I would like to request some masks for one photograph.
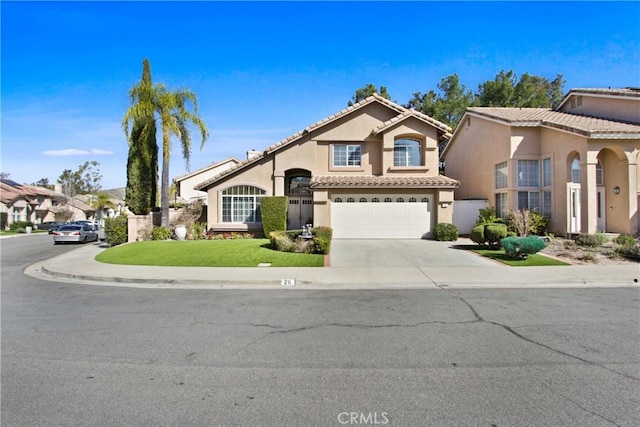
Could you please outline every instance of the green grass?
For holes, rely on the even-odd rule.
[[[268,239],[238,239],[236,240],[156,241],[136,242],[107,249],[97,256],[95,260],[106,263],[131,265],[172,266],[221,267],[255,267],[262,263],[270,263],[272,267],[322,267],[324,263],[324,255],[311,254],[286,253],[272,250]]]
[[[524,260],[517,260],[508,257],[502,249],[498,250],[494,250],[483,248],[477,245],[468,245],[459,248],[463,249],[470,250],[482,256],[490,258],[507,265],[515,267],[538,266],[565,266],[570,264],[539,254],[531,254]]]

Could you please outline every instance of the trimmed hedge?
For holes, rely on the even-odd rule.
[[[262,197],[260,201],[260,206],[264,235],[269,237],[271,232],[286,229],[287,221],[287,216],[288,198],[285,196],[271,196],[267,197]]]
[[[32,227],[33,227],[34,224],[30,221],[15,221],[10,224],[9,226],[9,230],[18,232],[19,228],[20,229],[24,230],[22,231],[23,233],[27,226]]]
[[[508,256],[515,259],[526,259],[529,254],[535,254],[546,247],[546,243],[540,238],[536,236],[530,236],[526,237],[508,237],[501,240],[500,243],[506,254]]]
[[[456,241],[459,236],[459,232],[457,228],[454,224],[446,223],[439,223],[434,226],[433,230],[433,234],[434,240],[439,241]]]
[[[507,237],[508,231],[506,224],[495,223],[491,224],[481,224],[474,227],[471,232],[471,240],[476,243],[483,246],[488,246],[492,248],[496,248],[500,247],[500,242],[502,239]]]
[[[600,232],[596,234],[582,234],[578,236],[575,240],[579,246],[595,248],[603,245],[608,240],[606,236]]]
[[[104,228],[105,234],[105,238],[106,242],[112,246],[114,246],[128,242],[128,221],[126,215],[121,215],[114,218],[109,218],[105,219],[105,224]]]

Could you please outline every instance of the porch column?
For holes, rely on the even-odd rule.
[[[629,161],[628,166],[628,175],[627,192],[629,211],[628,209],[629,221],[629,234],[636,236],[640,230],[640,215],[638,203],[639,199],[638,194],[638,179],[640,179],[637,174],[637,163]]]
[[[273,183],[274,181],[273,195],[276,196],[284,196],[285,194],[285,175],[284,171],[275,171],[273,177],[274,175]]]
[[[597,197],[596,174],[596,169],[597,159],[588,159],[583,170],[585,170],[582,176],[582,199],[583,205],[587,208],[582,211],[582,229],[586,233],[593,234],[599,231],[597,228],[598,224]]]

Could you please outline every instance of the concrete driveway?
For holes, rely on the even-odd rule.
[[[406,240],[369,239],[365,240],[357,239],[334,239],[332,242],[330,258],[331,267],[368,267],[372,268],[389,267],[461,267],[496,266],[495,262],[466,250],[455,248],[459,246],[473,244],[468,239],[461,239],[456,242],[439,242],[431,240],[422,240],[418,239]]]

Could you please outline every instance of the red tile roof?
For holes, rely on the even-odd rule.
[[[444,187],[457,188],[459,185],[459,181],[441,175],[437,176],[383,176],[361,175],[320,175],[322,176],[312,176],[310,184],[311,188],[349,188],[353,187],[382,188],[440,188]]]

